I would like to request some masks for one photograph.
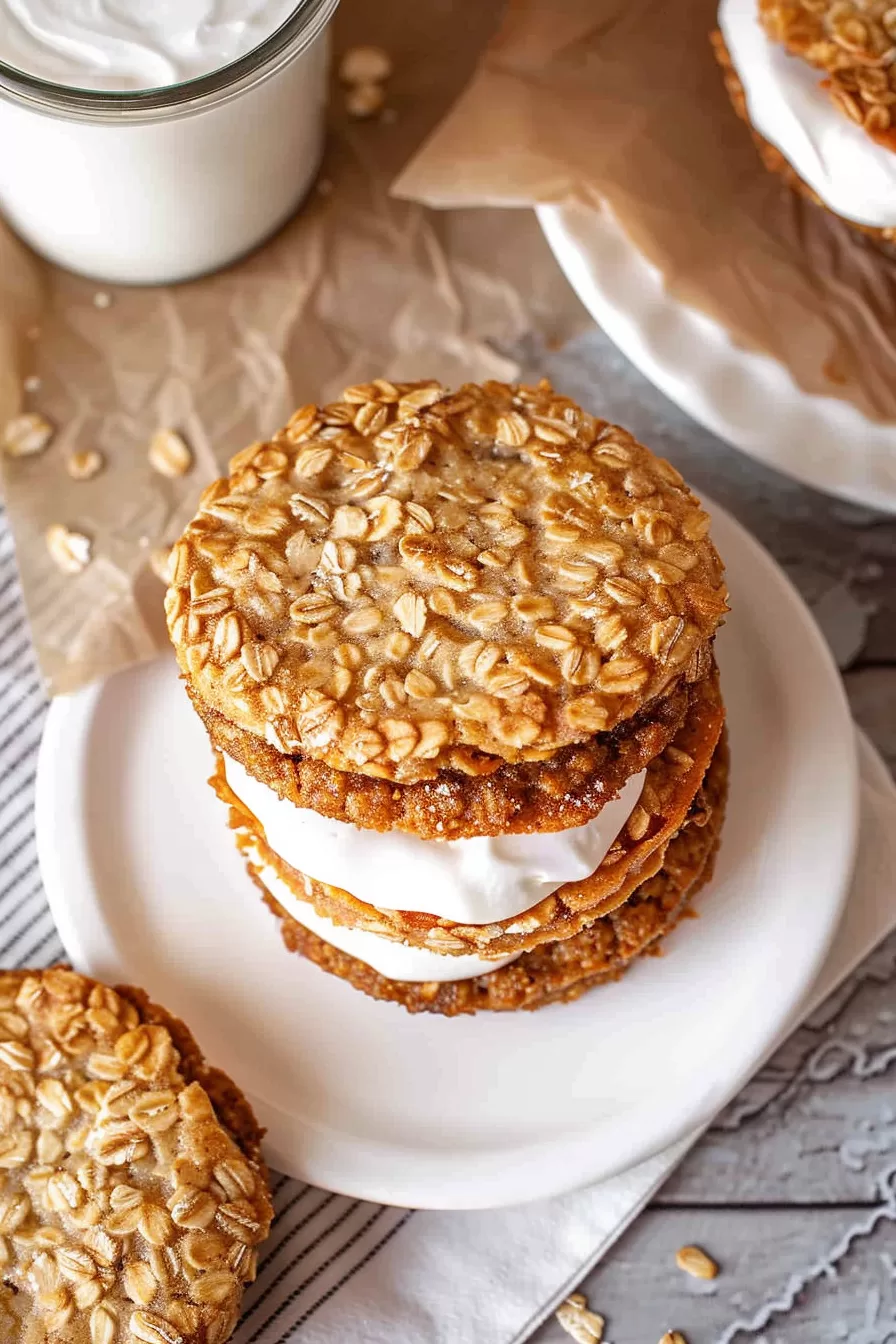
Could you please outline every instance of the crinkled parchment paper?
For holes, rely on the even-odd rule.
[[[172,541],[192,514],[199,491],[240,447],[275,430],[302,401],[330,399],[344,385],[374,376],[437,376],[450,383],[467,378],[512,376],[516,368],[504,352],[533,328],[553,343],[586,321],[528,212],[431,211],[388,196],[389,183],[461,91],[501,11],[497,0],[460,7],[437,0],[394,0],[371,7],[362,0],[343,0],[336,22],[336,53],[357,42],[376,42],[389,50],[395,63],[387,119],[358,124],[346,118],[335,82],[324,191],[315,191],[298,217],[263,250],[225,273],[183,286],[146,290],[109,287],[110,306],[95,307],[98,286],[37,260],[0,228],[0,425],[23,405],[43,412],[58,428],[53,444],[39,457],[4,461],[4,490],[39,661],[51,691],[68,691],[166,647],[161,584],[149,568],[150,549]],[[151,471],[146,456],[150,436],[162,426],[180,431],[194,450],[195,466],[183,479],[169,480]],[[62,575],[47,553],[43,533],[56,521],[91,536],[94,559],[77,577]],[[93,447],[105,454],[106,469],[92,481],[69,479],[64,463],[71,451]],[[40,386],[25,394],[22,380],[36,376]]]
[[[509,205],[575,201],[610,210],[639,250],[658,267],[671,293],[720,320],[736,341],[779,358],[806,391],[848,399],[872,418],[896,422],[896,264],[840,221],[798,197],[763,168],[748,131],[730,105],[709,41],[718,0],[513,0],[467,91],[396,182],[396,193],[434,206]]]

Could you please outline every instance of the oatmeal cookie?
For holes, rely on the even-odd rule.
[[[638,956],[656,949],[657,942],[678,922],[692,897],[711,877],[724,816],[728,777],[728,751],[723,737],[707,774],[701,808],[669,845],[662,869],[641,885],[625,904],[568,939],[545,944],[524,954],[511,964],[474,979],[450,982],[402,982],[390,980],[357,959],[333,947],[292,919],[262,885],[251,865],[249,870],[270,909],[279,918],[285,946],[372,997],[399,1003],[411,1012],[431,1012],[452,1016],[484,1010],[501,1011],[538,1008],[553,1002],[575,999],[593,986],[619,977]]]
[[[381,379],[345,390],[342,399],[324,407],[306,405],[268,442],[252,444],[232,460],[230,474],[204,491],[195,517],[173,548],[165,613],[182,672],[200,701],[282,753],[320,759],[336,769],[409,784],[451,770],[476,776],[508,762],[538,760],[615,728],[690,676],[728,607],[721,562],[709,538],[709,518],[674,468],[648,451],[623,429],[588,414],[543,382],[534,387],[470,383],[451,393],[436,382],[397,384]]]
[[[451,955],[476,955],[497,958],[572,935],[626,901],[632,892],[661,866],[669,842],[695,810],[695,802],[721,734],[724,715],[716,676],[702,685],[703,694],[696,701],[674,741],[650,763],[639,803],[597,870],[587,879],[565,884],[526,911],[499,922],[483,925],[466,925],[418,912],[378,908],[339,888],[306,876],[283,861],[267,844],[260,823],[229,788],[220,765],[210,781],[218,796],[230,805],[230,824],[237,832],[239,848],[248,856],[253,853],[280,876],[299,901],[310,903],[317,913],[340,925],[357,928],[396,941]]]
[[[63,1338],[73,1344],[223,1344],[237,1323],[244,1285],[255,1277],[255,1246],[268,1235],[272,1214],[266,1169],[260,1154],[261,1132],[246,1100],[226,1075],[208,1066],[186,1026],[132,987],[112,989],[61,966],[46,970],[0,972],[0,1144],[4,1176],[0,1198],[0,1247],[4,1253],[0,1292],[0,1338],[31,1344]]]

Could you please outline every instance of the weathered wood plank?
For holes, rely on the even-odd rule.
[[[866,962],[860,970],[793,1036],[720,1117],[659,1194],[659,1204],[749,1205],[877,1202],[882,1176],[896,1160],[896,938],[893,934]]]
[[[844,678],[853,713],[857,721],[876,744],[892,770],[896,774],[896,667],[870,667],[851,672]]]
[[[609,1257],[583,1284],[591,1308],[606,1317],[606,1344],[657,1344],[666,1330],[679,1329],[690,1344],[821,1344],[847,1340],[852,1344],[892,1344],[896,1323],[892,1258],[896,1240],[891,1207],[882,1213],[864,1209],[758,1210],[734,1214],[723,1210],[648,1210],[623,1237]],[[694,1243],[703,1246],[722,1267],[718,1278],[710,1282],[692,1279],[675,1266],[677,1248]],[[553,1318],[532,1335],[532,1344],[569,1344],[569,1337]]]

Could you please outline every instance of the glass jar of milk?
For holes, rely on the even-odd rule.
[[[0,0],[0,211],[19,234],[40,253],[64,267],[106,282],[142,284],[171,283],[215,270],[239,258],[277,230],[298,207],[314,179],[322,152],[328,57],[327,26],[339,0],[9,0]]]

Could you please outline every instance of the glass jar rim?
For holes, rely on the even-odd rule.
[[[270,36],[243,56],[211,72],[172,85],[148,89],[124,90],[83,89],[42,79],[0,61],[0,103],[6,98],[39,113],[68,119],[110,124],[143,123],[189,116],[237,96],[276,73],[315,40],[331,18],[340,0],[299,0],[293,12]]]

